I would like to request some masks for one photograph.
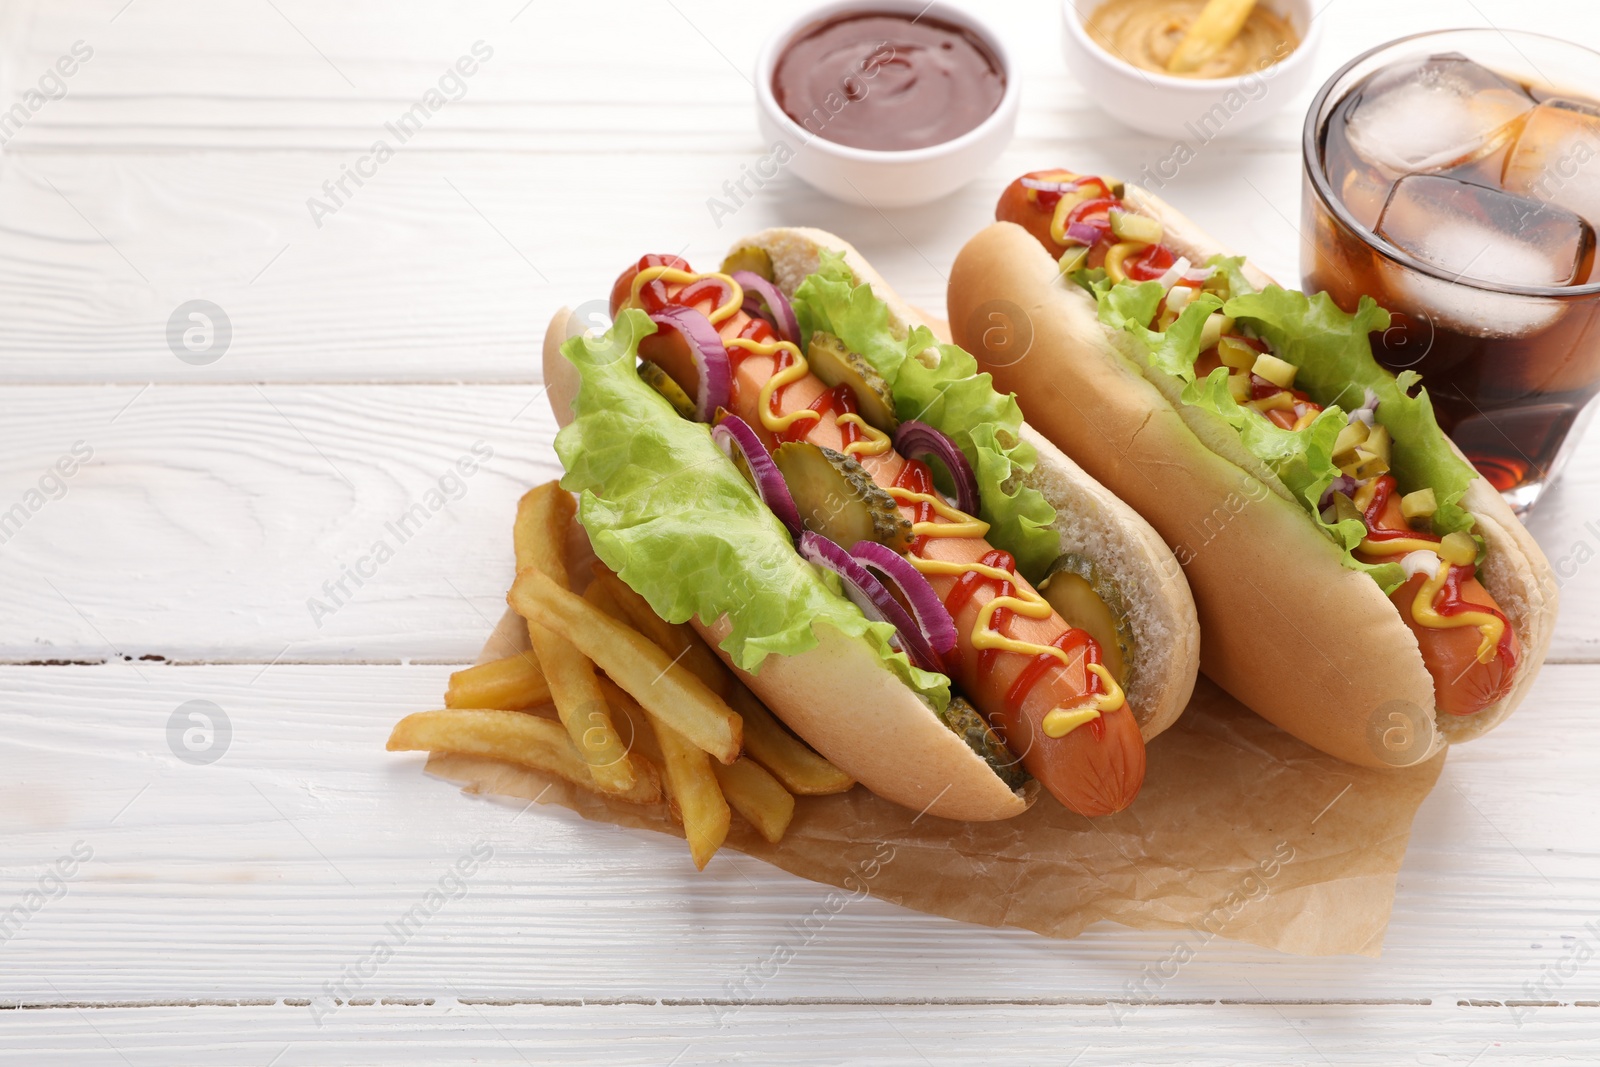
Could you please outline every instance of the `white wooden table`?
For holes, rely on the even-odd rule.
[[[1565,604],[1550,663],[1522,713],[1490,738],[1454,753],[1416,823],[1383,959],[1299,959],[1217,940],[1131,1013],[1127,990],[1171,951],[1175,937],[1100,926],[1072,943],[966,926],[864,900],[809,934],[795,927],[828,892],[734,853],[696,875],[680,842],[460,795],[381,746],[397,715],[436,704],[449,669],[471,659],[502,606],[513,500],[557,471],[535,353],[544,322],[559,304],[599,297],[625,261],[652,249],[712,260],[738,232],[787,221],[846,233],[918,304],[942,306],[945,267],[1014,173],[1052,164],[1132,175],[1172,147],[1123,131],[1093,108],[1058,60],[1058,9],[1044,0],[985,0],[1019,55],[1026,88],[1017,141],[982,180],[944,203],[885,215],[839,206],[783,175],[718,229],[705,202],[761,154],[747,77],[758,42],[791,3],[661,0],[310,3],[305,0],[11,0],[0,7],[0,105],[63,86],[0,138],[0,515],[24,507],[0,540],[0,915],[20,915],[0,937],[0,1054],[3,1064],[600,1063],[1558,1063],[1600,1056],[1600,722],[1600,566],[1600,433],[1593,436],[1531,524],[1563,576]],[[1281,278],[1297,279],[1300,98],[1256,134],[1206,146],[1165,192]],[[1600,45],[1600,16],[1569,0],[1330,0],[1318,78],[1379,39],[1451,24],[1519,26]],[[361,164],[372,143],[480,40],[493,54],[390,160]],[[174,357],[165,324],[191,299],[222,307],[233,333],[220,359],[198,366]],[[230,728],[203,766],[176,757],[168,722],[190,700],[222,708]],[[385,959],[373,945],[473,850],[491,857]],[[795,955],[749,1002],[729,998],[730,983],[781,945]],[[386,527],[442,480],[451,499],[402,541]],[[382,539],[394,555],[335,602],[329,589]],[[316,219],[307,201],[358,164],[372,174]],[[446,477],[474,445],[493,454],[470,480]],[[72,76],[48,77],[81,40]]]

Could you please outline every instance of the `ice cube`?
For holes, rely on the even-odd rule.
[[[1572,210],[1593,224],[1600,223],[1600,110],[1586,103],[1558,98],[1542,102],[1528,115],[1506,159],[1501,183],[1508,191]]]
[[[1411,298],[1415,307],[1405,309],[1479,336],[1521,336],[1547,326],[1561,311],[1559,302],[1491,293],[1456,283],[1461,278],[1491,285],[1562,286],[1577,280],[1592,252],[1595,233],[1585,221],[1566,209],[1440,175],[1414,175],[1399,179],[1385,204],[1376,229],[1380,236],[1419,259],[1455,277],[1447,282],[1410,269],[1396,268],[1391,272],[1390,283]]]
[[[1522,87],[1460,55],[1451,52],[1412,63],[1397,64],[1372,76],[1346,108],[1346,135],[1357,154],[1392,177],[1459,166],[1480,159],[1497,149],[1516,132],[1516,122],[1534,107],[1534,100]]]

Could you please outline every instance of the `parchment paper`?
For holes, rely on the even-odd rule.
[[[842,795],[798,799],[795,818],[782,842],[771,846],[736,816],[726,845],[800,876],[951,919],[993,926],[1015,926],[1056,938],[1072,938],[1096,921],[1109,920],[1142,930],[1193,930],[1204,940],[1221,936],[1300,955],[1379,954],[1413,817],[1443,768],[1444,754],[1408,770],[1382,771],[1355,767],[1321,754],[1254,715],[1202,676],[1191,705],[1176,725],[1149,744],[1146,783],[1132,807],[1114,816],[1092,820],[1072,814],[1046,795],[1021,817],[1001,823],[962,824],[902,809],[858,787]],[[611,801],[517,766],[480,758],[433,754],[428,772],[464,784],[466,790],[559,804],[591,819],[682,836],[663,805],[644,807]],[[524,622],[509,611],[479,659],[501,658],[527,647]]]

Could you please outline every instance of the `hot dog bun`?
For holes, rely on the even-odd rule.
[[[883,663],[865,642],[818,626],[818,647],[797,656],[769,657],[757,674],[739,673],[747,685],[806,742],[872,791],[907,808],[962,821],[991,821],[1019,815],[1033,799],[1014,792]],[[1129,702],[1139,712],[1140,732],[1147,742],[1175,722],[1192,693],[1199,662],[1199,633],[1193,601],[1176,560],[1153,528],[1041,436],[1023,428],[1040,453],[1036,467],[1026,478],[1056,509],[1063,550],[1089,554],[1112,575],[1129,606],[1129,619],[1139,653],[1138,668],[1128,688]],[[858,283],[867,283],[890,306],[891,328],[901,337],[924,320],[903,303],[851,245],[821,230],[779,228],[737,241],[734,248],[761,247],[772,256],[778,286],[787,294],[818,267],[822,247],[842,252]],[[576,372],[558,348],[584,325],[564,308],[553,317],[544,342],[544,378],[552,409],[562,426],[569,421],[578,385]],[[715,648],[730,624],[723,618],[710,625],[694,620],[695,627]]]
[[[1242,446],[1236,432],[1215,414],[1180,403],[1181,380],[1135,362],[1131,348],[1099,322],[1092,296],[1060,275],[1050,254],[1020,226],[999,222],[978,233],[959,253],[949,279],[948,302],[954,340],[973,353],[1002,389],[1014,391],[1028,420],[1153,523],[1183,562],[1198,608],[1204,636],[1202,668],[1235,696],[1273,723],[1334,756],[1365,766],[1409,766],[1426,760],[1446,744],[1476,738],[1507,716],[1525,695],[1547,651],[1556,612],[1555,584],[1547,560],[1498,494],[1480,477],[1460,503],[1475,516],[1489,554],[1479,576],[1507,614],[1523,651],[1516,685],[1505,698],[1473,716],[1440,715],[1416,640],[1376,581],[1342,565],[1340,551],[1323,535],[1270,469]],[[1180,213],[1142,188],[1126,186],[1129,205],[1162,221],[1165,244],[1197,263],[1226,251]],[[982,343],[984,312],[998,300],[1015,306],[1033,332],[1027,356],[990,361]],[[1246,276],[1260,288],[1271,280],[1247,264]]]

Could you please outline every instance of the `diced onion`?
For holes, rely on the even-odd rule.
[[[1430,579],[1436,577],[1441,560],[1438,554],[1429,550],[1418,550],[1406,554],[1399,559],[1399,564],[1408,579],[1412,578],[1419,573],[1425,573]]]
[[[1321,511],[1326,509],[1332,504],[1334,493],[1342,493],[1352,498],[1358,487],[1357,480],[1348,475],[1337,476],[1325,491],[1319,501],[1318,510]]]
[[[1375,426],[1375,414],[1380,402],[1376,392],[1369,388],[1365,392],[1362,405],[1350,413],[1347,422],[1361,421],[1370,429]]]
[[[1181,280],[1185,278],[1191,267],[1191,261],[1186,257],[1180,256],[1157,280],[1162,287],[1163,291],[1168,291]]]
[[[752,428],[738,416],[727,415],[712,430],[712,439],[724,453],[732,458],[737,449],[752,476],[759,496],[793,537],[800,537],[803,527],[797,507],[779,469]]]

